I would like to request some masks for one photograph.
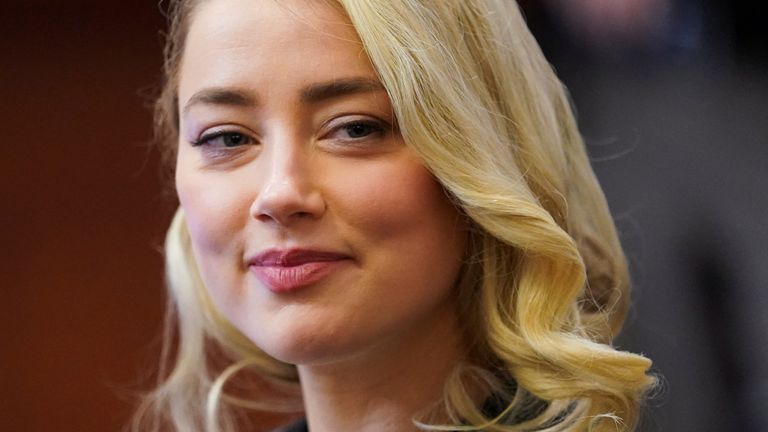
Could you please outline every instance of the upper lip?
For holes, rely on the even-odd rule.
[[[248,266],[268,266],[291,267],[313,262],[336,261],[350,258],[350,256],[342,253],[329,251],[293,248],[291,249],[268,249],[259,253],[248,260]]]

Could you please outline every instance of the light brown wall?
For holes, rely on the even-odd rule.
[[[2,300],[0,308],[0,431],[67,432],[118,431],[131,411],[131,392],[147,387],[137,377],[151,373],[156,358],[163,297],[160,245],[173,203],[160,195],[158,154],[147,149],[152,118],[139,93],[158,82],[161,58],[160,31],[164,23],[154,0],[138,2],[111,1],[33,2],[19,0],[4,3],[0,27],[0,285]]]

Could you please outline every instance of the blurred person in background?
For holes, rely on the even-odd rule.
[[[572,94],[594,167],[603,184],[630,258],[637,296],[621,345],[648,354],[667,383],[653,403],[641,431],[768,431],[768,293],[768,196],[763,189],[768,182],[768,48],[768,31],[755,2],[690,0],[583,0],[575,1],[523,1],[529,25]]]

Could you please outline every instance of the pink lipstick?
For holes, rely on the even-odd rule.
[[[299,249],[282,250],[276,249],[269,249],[257,255],[248,261],[249,268],[260,282],[273,292],[290,292],[306,287],[318,282],[330,274],[343,262],[351,258],[346,255],[333,252]]]

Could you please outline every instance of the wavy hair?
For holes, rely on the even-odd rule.
[[[635,428],[642,400],[655,384],[648,358],[614,349],[610,343],[621,328],[629,302],[629,278],[626,262],[606,201],[591,168],[565,91],[527,28],[517,4],[510,0],[337,0],[354,26],[389,96],[403,137],[471,222],[470,240],[458,292],[465,335],[471,343],[468,362],[458,365],[446,384],[443,399],[413,421],[423,430],[552,431],[629,431]],[[169,368],[156,389],[145,398],[133,422],[134,430],[235,432],[238,407],[276,412],[301,410],[301,398],[295,368],[269,357],[224,319],[214,306],[198,274],[182,210],[178,211],[166,238],[166,266],[169,295],[166,344],[173,344],[173,328],[179,329],[175,356],[168,347],[162,355]],[[167,160],[173,161],[178,138],[177,89],[180,60],[189,23],[200,0],[180,0],[171,3],[163,90],[156,104],[156,130]],[[490,412],[474,402],[467,387],[480,384],[496,398],[498,409]]]

